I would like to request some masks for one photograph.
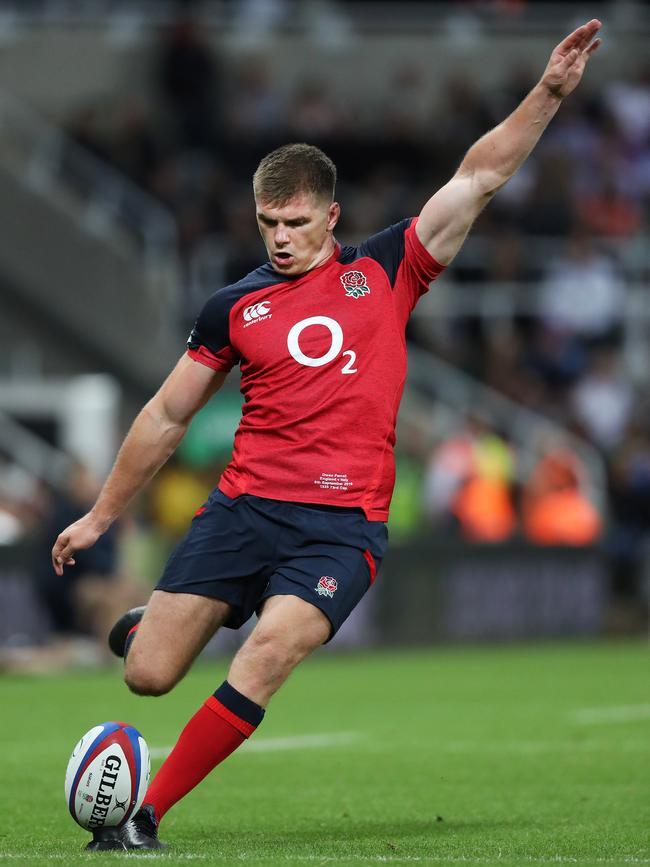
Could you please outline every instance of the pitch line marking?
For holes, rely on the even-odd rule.
[[[505,753],[530,754],[568,751],[579,752],[601,751],[604,745],[599,741],[529,741],[482,742],[462,741],[439,742],[440,753]],[[360,742],[363,738],[360,733],[350,732],[341,732],[269,738],[246,741],[238,752],[258,753],[327,748],[337,746],[346,746]],[[618,752],[642,752],[648,749],[648,743],[644,741],[635,741],[617,745]],[[150,748],[151,759],[165,759],[172,750],[172,746]]]
[[[356,732],[339,732],[337,733],[327,733],[256,739],[245,742],[238,752],[268,752],[287,751],[301,749],[315,749],[349,745],[361,741],[361,734]],[[154,759],[165,759],[172,750],[172,746],[150,748],[150,756]]]
[[[532,741],[479,742],[463,741],[453,741],[440,744],[440,751],[448,753],[506,753],[529,754],[569,751],[574,752],[581,751],[603,751],[603,745],[602,741]],[[647,751],[650,747],[647,741],[636,741],[616,744],[616,752],[640,752]]]
[[[623,723],[633,721],[650,719],[650,704],[640,704],[636,705],[584,708],[576,710],[569,715],[572,721],[584,725],[616,723]]]

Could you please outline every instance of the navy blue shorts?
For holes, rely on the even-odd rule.
[[[384,522],[367,520],[361,509],[343,509],[321,505],[307,505],[243,495],[233,499],[215,489],[204,507],[198,511],[187,534],[172,553],[156,589],[212,597],[229,603],[233,610],[226,626],[236,629],[249,619],[266,598],[281,595],[294,595],[312,603],[326,615],[332,625],[331,638],[350,614],[374,580],[387,546],[387,530]]]

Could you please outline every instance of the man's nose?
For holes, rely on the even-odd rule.
[[[287,228],[278,224],[275,231],[275,244],[284,244],[288,243],[289,239],[289,234]]]

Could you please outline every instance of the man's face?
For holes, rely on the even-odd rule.
[[[257,222],[272,265],[277,272],[290,276],[301,274],[323,263],[331,254],[334,248],[332,233],[340,214],[339,203],[319,200],[307,193],[298,193],[280,208],[256,199]]]

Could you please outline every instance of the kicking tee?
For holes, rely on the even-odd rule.
[[[416,219],[407,219],[372,236],[357,247],[337,245],[333,255],[322,265],[302,275],[286,278],[266,263],[236,283],[214,292],[200,313],[188,341],[188,354],[196,361],[223,372],[239,363],[244,404],[231,458],[218,483],[219,490],[233,498],[245,493],[286,501],[361,508],[369,520],[387,521],[395,477],[394,449],[396,419],[406,377],[405,327],[414,306],[443,268],[427,251],[415,234]]]

